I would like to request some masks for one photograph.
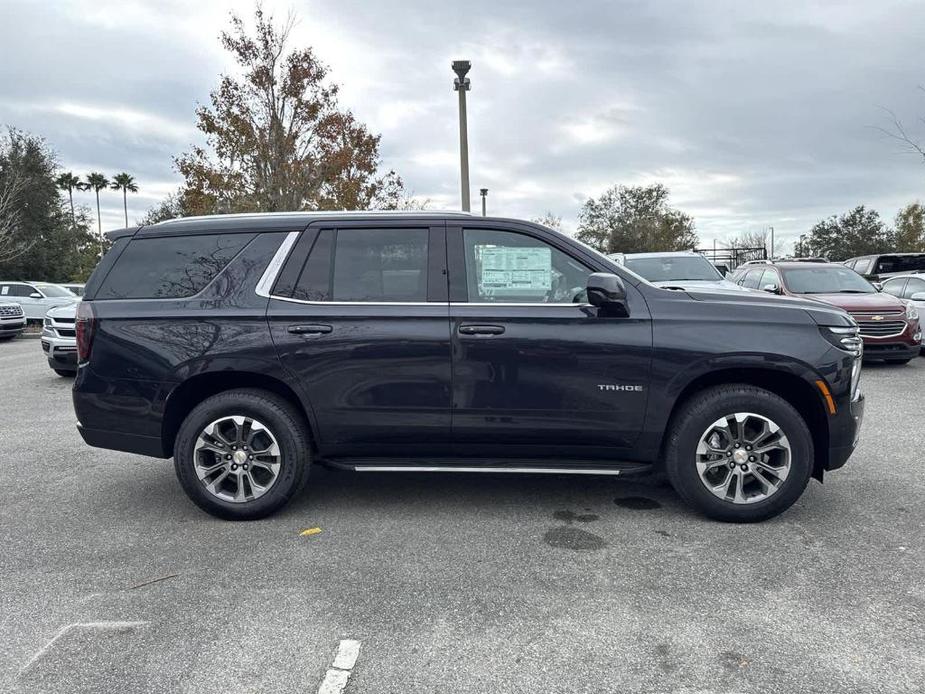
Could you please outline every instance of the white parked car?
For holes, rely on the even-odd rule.
[[[22,333],[26,325],[26,319],[22,307],[18,303],[4,300],[0,300],[0,340],[12,339]]]
[[[691,251],[679,251],[677,252],[662,252],[623,254],[610,254],[609,258],[620,264],[657,286],[665,288],[675,288],[695,290],[727,290],[739,292],[747,290],[726,279],[714,265],[701,254]]]
[[[925,275],[919,274],[908,274],[890,277],[882,282],[882,291],[897,297],[914,306],[918,309],[920,316],[925,316]],[[923,349],[925,349],[925,331],[923,331]]]
[[[54,308],[75,303],[80,299],[74,293],[60,285],[42,282],[0,281],[0,301],[11,300],[21,305],[28,320],[43,320],[47,311]]]
[[[77,369],[77,351],[75,325],[77,306],[76,302],[49,310],[44,318],[41,345],[50,367],[60,376],[75,376]]]

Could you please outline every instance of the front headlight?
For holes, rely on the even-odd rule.
[[[52,323],[51,319],[47,317],[43,318],[43,323],[44,327],[51,327]]]
[[[863,341],[859,333],[859,328],[855,326],[844,327],[820,326],[820,330],[824,338],[837,348],[850,353],[857,357],[861,356],[863,348]]]
[[[906,318],[910,320],[919,319],[919,314],[917,308],[911,303],[907,303],[906,306]]]

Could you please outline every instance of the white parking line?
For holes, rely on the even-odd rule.
[[[357,660],[360,649],[360,641],[347,639],[340,641],[332,666],[327,672],[318,690],[318,694],[341,694],[345,688],[352,670]]]
[[[35,653],[31,659],[22,667],[19,673],[21,677],[27,670],[47,653],[55,644],[59,640],[72,630],[79,629],[109,630],[116,631],[131,631],[140,627],[146,626],[149,622],[141,621],[136,622],[120,621],[103,621],[99,622],[73,623],[60,629],[45,646]]]

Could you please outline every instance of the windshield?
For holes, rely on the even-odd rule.
[[[681,281],[686,280],[719,281],[723,279],[721,274],[709,261],[702,257],[688,256],[674,256],[635,258],[627,256],[624,262],[625,266],[637,274],[652,282]]]
[[[63,287],[52,285],[43,284],[34,286],[47,297],[54,298],[61,298],[63,297],[72,298],[76,296],[74,293]]]
[[[875,293],[876,289],[868,282],[854,271],[843,266],[831,265],[822,267],[782,268],[785,282],[790,292],[798,294],[850,293]]]

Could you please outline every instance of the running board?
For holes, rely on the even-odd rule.
[[[408,463],[402,464],[376,459],[336,459],[322,461],[333,467],[360,472],[421,472],[442,473],[446,472],[467,473],[555,474],[613,476],[651,472],[654,466],[650,464],[636,463],[620,463],[608,466],[581,464],[566,465],[526,464],[517,463],[497,465],[473,465],[470,459],[458,464]]]

